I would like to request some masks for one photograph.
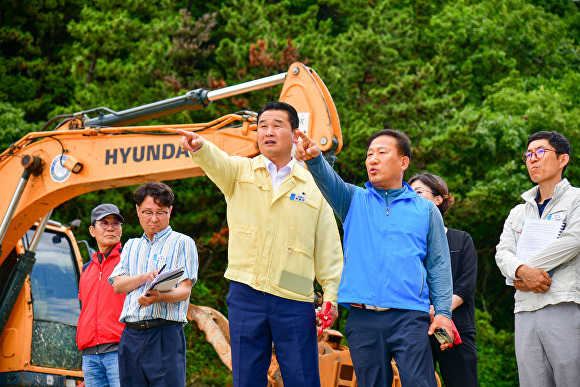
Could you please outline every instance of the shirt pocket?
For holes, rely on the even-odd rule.
[[[297,241],[286,241],[284,245],[283,258],[281,259],[280,266],[277,277],[279,286],[292,292],[307,296],[311,294],[313,288],[314,274],[314,264],[312,248],[307,247],[305,244]]]
[[[239,225],[241,224],[229,228],[228,262],[228,268],[238,271],[253,272],[255,266],[258,250],[260,234],[257,228],[249,225]]]
[[[258,225],[261,219],[265,219],[268,208],[267,203],[271,202],[272,192],[267,180],[260,179],[257,175],[254,179],[247,176],[242,176],[236,181],[233,194],[227,198],[228,216],[228,221],[235,225],[239,224]]]
[[[283,211],[282,215],[284,224],[291,233],[298,235],[295,239],[299,240],[306,240],[313,239],[311,235],[315,235],[320,212],[321,202],[302,196],[291,191],[279,200],[284,200]],[[298,245],[296,248],[301,249]]]

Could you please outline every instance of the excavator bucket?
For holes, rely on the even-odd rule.
[[[322,152],[327,152],[334,148],[334,153],[338,153],[342,147],[342,137],[339,118],[335,105],[327,88],[315,71],[301,63],[294,63],[289,68],[279,100],[290,104],[298,111],[300,122],[300,129],[318,144]]]

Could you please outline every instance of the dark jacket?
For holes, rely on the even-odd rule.
[[[477,257],[474,245],[471,237],[467,232],[459,230],[447,228],[447,237],[451,261],[453,284],[453,293],[459,296],[463,299],[463,303],[452,312],[452,318],[459,331],[470,332],[475,333],[474,306],[474,295],[476,283],[477,267]]]

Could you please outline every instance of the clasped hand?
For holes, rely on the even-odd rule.
[[[551,279],[548,273],[542,270],[525,265],[520,265],[515,273],[519,280],[514,280],[514,286],[517,290],[524,291],[531,291],[535,293],[544,293],[551,287]]]

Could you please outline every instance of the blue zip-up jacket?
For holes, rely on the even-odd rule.
[[[344,237],[345,263],[338,296],[338,302],[347,306],[351,303],[361,303],[371,305],[429,312],[430,304],[426,270],[423,261],[427,255],[427,237],[429,229],[430,203],[422,199],[408,186],[388,206],[379,193],[367,182],[366,189],[357,187],[352,198],[350,207],[344,222]]]
[[[317,185],[342,222],[345,234],[343,243],[345,262],[338,294],[338,302],[346,306],[353,302],[377,306],[429,312],[429,294],[436,313],[451,318],[452,281],[449,251],[442,218],[436,206],[418,195],[403,181],[403,188],[390,190],[375,189],[368,181],[365,185],[366,189],[345,183],[323,158],[320,156],[306,162]]]

